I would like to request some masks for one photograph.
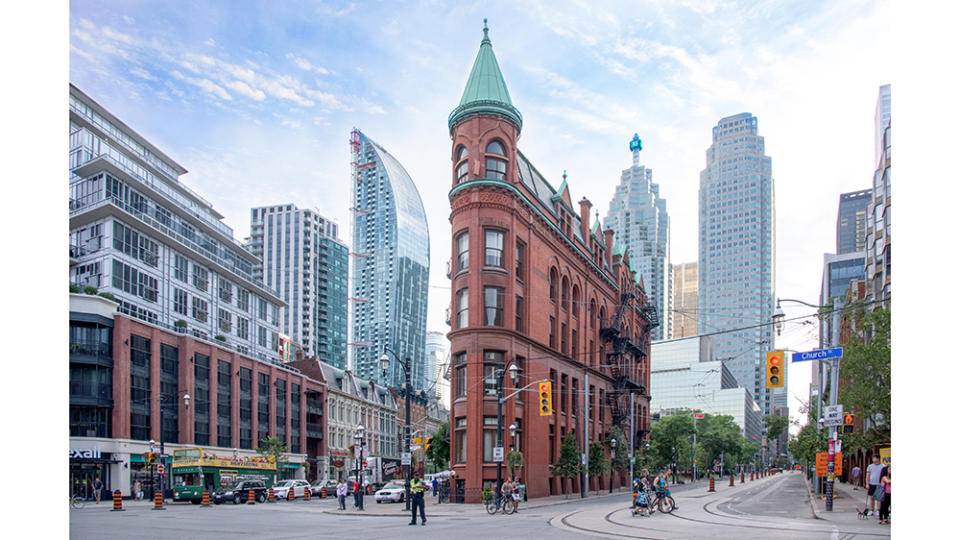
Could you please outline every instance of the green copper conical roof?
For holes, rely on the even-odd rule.
[[[494,53],[486,24],[486,19],[484,19],[484,35],[476,58],[465,88],[459,106],[449,115],[448,124],[451,131],[454,125],[465,118],[479,114],[498,114],[514,124],[519,131],[522,125],[522,117],[518,109],[513,106],[511,99]]]

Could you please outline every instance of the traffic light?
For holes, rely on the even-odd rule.
[[[427,439],[426,437],[425,447],[425,451],[428,452],[432,449],[431,448],[432,437],[428,437]]]
[[[853,433],[854,429],[854,414],[844,414],[843,420],[842,433],[845,434]]]
[[[766,359],[766,388],[768,389],[784,387],[784,377],[785,373],[784,356],[784,351],[767,352]]]
[[[143,454],[144,459],[147,464],[152,464],[154,459],[154,453],[148,452]]]
[[[539,412],[540,416],[549,416],[553,414],[552,407],[552,382],[541,382],[539,385],[539,403],[540,401]]]

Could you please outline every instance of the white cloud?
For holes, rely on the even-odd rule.
[[[227,82],[227,87],[238,93],[246,96],[258,101],[263,101],[266,97],[264,92],[260,90],[255,90],[245,83],[241,81],[233,81],[228,83]]]
[[[129,25],[133,25],[135,24],[135,20],[131,17],[127,15],[123,15],[122,17],[123,21]]]
[[[303,70],[316,72],[322,74],[327,74],[330,72],[324,68],[319,66],[315,66],[307,60],[303,58],[297,56],[291,53],[287,53],[287,58],[293,61],[299,68]]]
[[[132,69],[131,68],[130,73],[139,78],[152,81],[157,81],[157,78],[144,69],[140,67],[136,67]]]
[[[216,45],[216,41],[212,38],[208,38],[205,42],[204,40],[204,45],[211,47],[217,46]]]

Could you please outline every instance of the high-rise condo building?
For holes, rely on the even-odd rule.
[[[353,198],[351,206],[353,220],[352,311],[353,372],[362,379],[373,380],[388,386],[396,386],[404,380],[403,366],[391,356],[391,370],[385,377],[382,373],[380,357],[388,347],[403,361],[410,360],[412,386],[418,391],[425,388],[424,370],[430,245],[427,221],[419,193],[412,179],[397,159],[359,130],[354,130],[351,135]]]
[[[879,143],[877,163],[873,178],[872,199],[868,208],[868,215],[866,231],[866,262],[867,300],[884,300],[871,305],[874,308],[889,306],[891,271],[890,207],[891,203],[891,121],[890,108],[891,90],[889,84],[880,87],[875,114],[875,138]]]
[[[698,302],[698,279],[697,262],[671,265],[672,273],[673,304],[671,316],[673,321],[672,326],[672,337],[676,338],[696,336],[698,332],[697,318]]]
[[[119,311],[152,324],[220,344],[245,355],[276,363],[278,359],[278,311],[285,304],[275,291],[265,286],[255,273],[262,261],[234,238],[232,230],[208,202],[180,182],[179,177],[187,171],[71,83],[69,108],[70,258],[70,284],[92,287],[113,295],[119,304]]]
[[[321,360],[342,369],[346,368],[348,273],[349,248],[338,238],[338,225],[309,209],[299,209],[293,203],[251,208],[251,235],[250,250],[263,262],[254,269],[255,277],[277,292],[287,305],[280,313],[281,331],[302,348],[305,356],[316,356]]]
[[[770,321],[773,312],[775,275],[774,190],[770,158],[764,154],[764,138],[758,135],[757,118],[748,112],[721,119],[713,129],[712,144],[706,152],[706,167],[701,173],[699,195],[699,259],[698,324],[700,333],[752,326]],[[765,353],[774,348],[772,325],[716,335],[717,357],[724,362],[737,379],[740,386],[749,389],[765,414],[772,414],[774,404],[786,406],[786,387],[768,393],[764,385]]]
[[[657,310],[656,320],[659,325],[652,330],[654,341],[672,337],[673,319],[671,315],[673,310],[673,299],[671,287],[669,221],[666,209],[666,200],[660,197],[658,184],[653,182],[653,171],[640,164],[639,156],[643,144],[636,133],[630,143],[633,160],[632,166],[622,171],[621,180],[610,203],[608,214],[603,220],[604,228],[614,229],[617,243],[628,252],[635,269],[639,271],[650,302]]]
[[[442,391],[445,389],[449,394],[449,381],[444,376],[449,358],[449,341],[444,332],[428,331],[426,337],[426,359],[425,364],[426,390],[428,395],[441,398],[445,404],[449,402],[449,395],[444,398]]]
[[[836,231],[836,254],[840,255],[848,253],[864,251],[866,238],[867,211],[872,195],[872,189],[840,194]]]

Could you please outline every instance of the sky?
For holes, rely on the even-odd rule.
[[[385,2],[149,2],[74,0],[69,7],[69,80],[189,171],[180,180],[213,204],[240,240],[249,235],[249,208],[286,202],[313,209],[340,224],[341,239],[350,243],[349,133],[355,126],[384,147],[402,163],[420,190],[430,226],[431,266],[428,330],[448,331],[443,313],[451,298],[444,264],[450,256],[449,191],[452,181],[447,116],[459,102],[488,17],[493,47],[513,102],[525,119],[518,147],[556,188],[565,170],[573,201],[586,196],[604,216],[623,169],[632,165],[628,142],[636,132],[644,142],[640,163],[652,169],[671,218],[671,263],[696,261],[699,176],[714,126],[723,117],[748,111],[756,116],[772,165],[776,198],[776,296],[818,302],[823,254],[833,251],[839,194],[870,187],[874,169],[873,116],[879,86],[890,82],[892,7],[887,1],[804,2],[654,1],[604,2],[565,1]],[[777,342],[778,349],[817,349],[817,326],[789,322]],[[810,380],[810,366],[789,370],[790,415],[797,415]],[[787,318],[814,313],[812,309],[784,303]],[[764,321],[744,319],[729,324],[742,327]],[[897,115],[897,87],[893,86],[893,116]]]

